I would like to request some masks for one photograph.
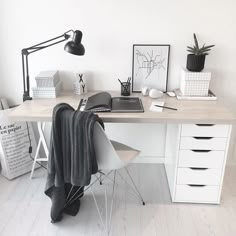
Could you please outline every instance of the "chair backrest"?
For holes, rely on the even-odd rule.
[[[121,160],[114,147],[101,126],[97,121],[94,126],[94,132],[93,136],[94,140],[94,146],[99,170],[112,170],[119,169],[125,166],[126,164]]]

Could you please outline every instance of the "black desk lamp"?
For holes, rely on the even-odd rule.
[[[70,30],[59,36],[43,42],[27,48],[22,49],[21,54],[22,54],[22,58],[23,78],[23,87],[24,85],[23,101],[29,100],[33,99],[30,96],[30,80],[29,76],[28,59],[28,55],[35,52],[46,48],[65,41],[72,37],[71,36],[70,34],[72,31],[73,35],[72,40],[66,43],[64,50],[72,54],[80,56],[84,55],[85,51],[84,47],[81,43],[82,36],[82,32],[78,30],[74,31]]]

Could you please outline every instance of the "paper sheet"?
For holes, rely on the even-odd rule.
[[[163,108],[155,106],[155,105],[164,106],[164,102],[159,101],[156,101],[152,102],[152,103],[149,110],[155,112],[162,112]]]
[[[7,101],[6,98],[2,98],[0,99],[1,101],[1,105],[3,110],[8,109],[9,109],[9,106]],[[0,109],[1,109],[1,108],[0,107]]]

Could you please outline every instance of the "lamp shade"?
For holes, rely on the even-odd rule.
[[[76,55],[81,55],[81,56],[85,54],[85,49],[83,45],[81,44],[82,36],[83,35],[81,31],[77,30],[74,33],[73,37],[71,41],[67,42],[64,48],[64,50],[68,52],[69,53]]]

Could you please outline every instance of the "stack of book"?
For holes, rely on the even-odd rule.
[[[57,71],[42,71],[35,77],[36,81],[37,87],[32,88],[34,98],[56,98],[59,94],[61,90],[61,82],[59,76],[59,72]]]

